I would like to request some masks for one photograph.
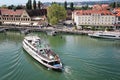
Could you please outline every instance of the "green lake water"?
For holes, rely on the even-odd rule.
[[[24,37],[24,35],[17,32],[7,32],[7,34],[0,33],[0,80],[120,80],[120,41],[116,41],[104,39],[97,39],[91,38],[87,36],[75,35],[65,35],[65,34],[54,36],[47,36],[46,34],[42,33],[37,33],[42,39],[44,41],[50,45],[52,50],[59,55],[64,65],[64,71],[62,72],[57,72],[50,69],[48,69],[39,63],[30,56],[22,47],[22,41]]]

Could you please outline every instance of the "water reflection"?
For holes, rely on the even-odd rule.
[[[2,33],[0,33],[0,40],[4,40],[2,41],[7,40],[11,41],[20,42],[22,40],[24,35],[22,35],[18,32],[6,32],[6,34]]]

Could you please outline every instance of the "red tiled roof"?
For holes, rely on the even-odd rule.
[[[102,6],[101,4],[102,8],[109,8],[109,5],[107,4],[102,4]]]
[[[104,4],[100,5],[101,4],[97,4],[93,6],[93,10],[105,10],[109,9],[109,5],[108,4]]]
[[[95,14],[108,15],[115,15],[113,13],[107,10],[78,10],[80,11],[75,11],[76,13],[76,15],[88,15]]]
[[[120,12],[120,8],[116,8],[115,7],[114,12],[118,12],[116,13]]]
[[[4,15],[22,15],[22,14],[24,10],[23,9],[19,10],[15,10],[5,9],[1,9],[1,14]]]
[[[116,16],[120,17],[120,13],[119,11],[116,15]]]
[[[102,10],[102,9],[101,5],[97,4],[93,6],[93,10]]]

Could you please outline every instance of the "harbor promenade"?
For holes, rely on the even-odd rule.
[[[0,30],[2,31],[3,30],[7,30],[5,31],[10,30],[23,31],[23,30],[28,31],[35,31],[40,32],[51,31],[55,31],[59,33],[67,33],[74,34],[87,35],[90,33],[93,33],[93,31],[79,30],[72,29],[66,28],[59,28],[61,29],[50,27],[42,27],[44,28],[39,27],[35,27],[29,26],[31,27],[26,27],[20,26],[22,27],[18,26],[0,26]]]

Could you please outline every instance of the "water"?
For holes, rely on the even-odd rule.
[[[28,55],[26,51],[23,50],[22,45],[22,41],[24,37],[24,35],[22,35],[16,32],[8,32],[7,35],[0,33],[0,80],[120,80],[120,41],[114,41],[103,39],[98,39],[90,38],[86,36],[74,35],[59,35],[54,37],[52,36],[48,36],[42,33],[35,33],[37,34],[52,47],[50,48],[53,49],[60,57],[64,65],[64,71],[62,72],[57,72],[47,68],[40,64],[36,61],[29,55]]]

